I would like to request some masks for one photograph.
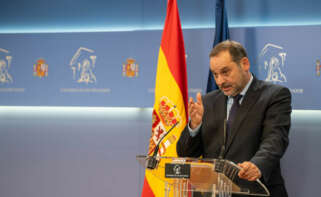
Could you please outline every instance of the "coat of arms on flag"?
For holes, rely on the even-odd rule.
[[[149,155],[153,153],[157,144],[159,143],[163,136],[167,133],[169,129],[173,127],[176,124],[180,124],[181,120],[181,117],[174,103],[171,102],[166,96],[162,97],[159,104],[158,111],[160,115],[158,115],[154,109],[153,113],[152,134],[150,141],[149,149],[148,153]],[[158,155],[162,155],[166,152],[166,148],[170,146],[178,137],[174,135],[171,135],[165,142],[161,142],[159,152],[158,150]]]

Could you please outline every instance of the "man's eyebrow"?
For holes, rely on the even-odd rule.
[[[225,71],[230,69],[226,66],[222,67],[219,71]]]
[[[229,68],[225,66],[222,68],[221,69],[221,70],[225,70]]]

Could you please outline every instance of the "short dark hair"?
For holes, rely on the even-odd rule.
[[[247,57],[247,53],[244,47],[239,43],[235,41],[230,40],[226,40],[216,45],[211,51],[209,55],[210,58],[213,57],[217,56],[220,53],[224,51],[229,51],[230,54],[233,61],[234,62],[238,64],[239,64],[242,58]]]

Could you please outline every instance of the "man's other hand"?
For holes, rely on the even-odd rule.
[[[261,178],[261,172],[259,168],[253,163],[251,162],[246,161],[242,163],[239,163],[238,166],[241,167],[241,169],[238,174],[239,177],[246,180],[251,181],[255,181],[257,179]]]

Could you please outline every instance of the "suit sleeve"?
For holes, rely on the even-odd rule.
[[[178,156],[183,157],[198,157],[202,155],[202,151],[201,132],[201,127],[200,130],[196,136],[192,137],[189,132],[188,126],[187,125],[181,134],[179,141],[177,143],[176,148]]]
[[[254,156],[250,161],[256,164],[261,171],[263,177],[265,181],[269,180],[272,171],[278,163],[283,155],[289,143],[289,139],[288,136],[291,123],[291,95],[290,91],[286,88],[282,87],[272,95],[268,106],[265,113],[265,116],[262,127],[262,134],[260,146],[258,150]]]

